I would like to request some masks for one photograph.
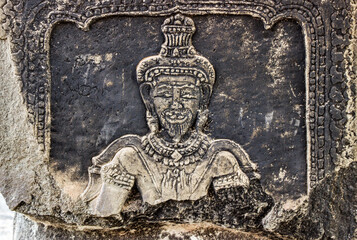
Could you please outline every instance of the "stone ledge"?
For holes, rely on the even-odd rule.
[[[130,230],[120,230],[102,231],[98,230],[88,231],[75,231],[47,225],[44,223],[38,223],[33,221],[21,214],[17,214],[15,218],[14,236],[14,240],[40,239],[45,240],[49,239],[53,240],[60,239],[77,239],[75,240],[88,239],[94,240],[105,239],[119,240],[130,239],[159,239],[182,240],[186,239],[193,240],[216,239],[258,240],[277,240],[292,239],[290,238],[286,238],[267,232],[254,232],[250,233],[217,226],[209,223],[191,224],[177,224],[165,223],[161,224],[145,223],[139,224]]]

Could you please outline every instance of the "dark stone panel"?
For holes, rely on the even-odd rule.
[[[74,24],[66,23],[60,24],[54,28],[51,40],[51,53],[50,57],[52,75],[51,110],[52,114],[51,139],[51,159],[58,169],[64,171],[70,166],[79,166],[79,175],[86,174],[88,168],[91,164],[91,158],[101,152],[111,141],[125,134],[136,134],[143,135],[148,132],[145,120],[145,111],[136,81],[135,68],[140,60],[159,51],[162,41],[162,37],[159,31],[163,18],[124,18],[118,17],[101,20],[91,25],[90,31],[85,32],[77,28]]]
[[[292,21],[279,22],[270,30],[265,30],[262,21],[248,16],[200,16],[193,17],[197,30],[193,40],[194,45],[201,54],[209,59],[215,68],[217,77],[210,106],[211,114],[211,121],[208,132],[214,138],[232,139],[243,146],[254,162],[258,163],[262,176],[263,186],[276,197],[286,195],[293,198],[306,193],[306,157],[305,100],[304,62],[305,58],[303,38],[300,25]],[[113,140],[125,134],[145,135],[148,131],[145,120],[145,110],[140,97],[135,75],[135,66],[145,57],[158,54],[163,38],[160,28],[164,18],[133,17],[114,17],[99,20],[93,24],[88,32],[84,32],[71,23],[61,23],[54,28],[51,39],[51,51],[50,55],[52,79],[51,108],[52,121],[51,132],[51,161],[56,170],[65,171],[72,167],[78,168],[78,175],[72,176],[73,180],[86,177],[91,158],[102,150]]]
[[[259,168],[262,174],[262,185],[275,196],[287,194],[291,197],[306,193],[307,166],[306,159],[305,99],[305,83],[304,79],[305,57],[302,29],[298,24],[292,21],[285,21],[277,23],[271,30],[265,30],[262,21],[249,17],[228,17],[204,17],[194,18],[198,30],[194,38],[194,43],[200,53],[209,59],[215,68],[217,77],[210,106],[212,117],[210,128],[211,135],[217,138],[224,138],[231,139],[242,145],[253,161],[259,164]]]

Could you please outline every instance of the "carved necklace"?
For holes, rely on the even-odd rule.
[[[155,134],[151,133],[143,138],[142,143],[143,150],[150,156],[154,158],[157,162],[161,162],[165,165],[175,167],[187,165],[200,161],[205,154],[210,145],[209,140],[207,135],[201,134],[194,132],[189,139],[182,143],[170,143],[159,137]]]

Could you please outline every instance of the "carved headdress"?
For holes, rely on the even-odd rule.
[[[215,82],[215,72],[213,67],[209,60],[202,56],[198,55],[192,43],[192,37],[196,29],[192,19],[180,14],[166,18],[161,28],[165,38],[165,41],[161,47],[160,55],[151,56],[143,59],[137,66],[137,80],[139,84],[151,82],[155,86],[155,80],[157,76],[162,75],[178,76],[182,75],[187,76],[193,76],[196,80],[196,85],[206,84],[209,88],[209,94],[211,94],[214,82]]]

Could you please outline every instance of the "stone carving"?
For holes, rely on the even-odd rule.
[[[192,36],[195,31],[195,26],[191,18],[178,14],[166,19],[162,26],[162,31],[165,37],[165,41],[161,48],[160,55],[152,56],[144,59],[138,64],[136,72],[142,98],[147,110],[146,117],[150,132],[142,137],[131,135],[124,136],[114,141],[98,156],[93,158],[93,166],[89,168],[90,179],[89,184],[82,196],[84,200],[90,202],[91,207],[94,214],[101,217],[118,216],[132,188],[136,182],[144,202],[154,205],[170,200],[198,200],[207,194],[209,188],[212,184],[215,191],[223,189],[241,187],[247,189],[251,181],[260,179],[256,165],[251,161],[242,147],[233,141],[222,139],[215,140],[206,135],[203,130],[208,118],[208,106],[215,79],[215,71],[209,60],[197,53],[192,43]]]
[[[292,202],[278,203],[270,215],[281,219],[279,232],[286,233],[300,229],[304,237],[313,238],[314,226],[322,236],[331,237],[330,233],[339,229],[330,228],[329,218],[316,221],[315,208],[325,216],[324,211],[314,205],[321,202],[319,189],[328,189],[332,178],[329,176],[341,162],[354,156],[352,151],[354,131],[350,125],[355,118],[353,100],[355,96],[354,81],[355,75],[353,43],[356,37],[350,24],[355,25],[354,19],[355,7],[354,1],[266,0],[199,1],[173,0],[138,0],[134,1],[114,0],[79,1],[31,0],[1,0],[0,5],[0,32],[6,32],[5,36],[11,44],[11,51],[16,76],[21,83],[23,97],[28,111],[28,119],[33,125],[38,144],[42,149],[43,155],[29,159],[21,156],[27,164],[17,164],[15,169],[13,159],[2,161],[5,171],[2,191],[11,207],[34,218],[61,224],[68,224],[66,228],[76,226],[105,227],[118,226],[117,219],[89,217],[80,202],[73,204],[66,194],[67,189],[53,183],[53,178],[59,183],[61,178],[46,170],[52,163],[51,154],[60,144],[53,142],[55,134],[51,129],[55,124],[55,112],[50,109],[54,106],[52,85],[57,81],[50,69],[57,66],[51,64],[54,33],[65,24],[88,32],[89,39],[97,23],[120,19],[142,21],[142,25],[136,24],[139,29],[148,22],[155,25],[158,19],[176,13],[186,14],[200,21],[210,18],[255,18],[259,19],[268,31],[275,32],[274,24],[282,20],[289,19],[301,26],[305,50],[305,63],[301,70],[304,74],[304,105],[301,109],[306,129],[306,152],[306,171],[301,175],[306,181],[309,208],[292,214],[290,209],[286,212],[278,206],[293,206]],[[231,141],[211,139],[203,133],[202,128],[206,112],[200,108],[192,126],[186,132],[196,132],[180,139],[177,133],[186,129],[172,128],[166,135],[179,142],[193,141],[201,143],[198,147],[176,146],[174,141],[166,147],[167,137],[157,134],[165,123],[160,122],[160,115],[156,116],[149,110],[147,118],[152,131],[142,139],[135,136],[125,136],[111,144],[104,153],[94,159],[94,164],[90,170],[91,183],[84,197],[94,208],[99,198],[102,184],[112,184],[115,188],[134,191],[128,198],[130,202],[123,209],[121,214],[126,224],[140,225],[136,220],[144,218],[154,221],[156,226],[158,221],[189,222],[212,222],[230,227],[257,226],[273,204],[257,193],[248,195],[255,183],[252,171],[246,170],[238,155],[232,152],[238,146]],[[153,172],[163,178],[156,182],[160,189],[169,189],[177,194],[167,197],[174,199],[150,207],[137,201],[138,196],[136,192],[137,176],[113,162],[111,167],[111,161],[122,149],[125,156],[133,153],[128,150],[137,149],[153,163],[167,169],[182,168],[184,172],[179,171]],[[216,176],[207,194],[198,200],[174,201],[185,197],[183,191],[191,186],[186,169],[204,162],[200,155],[207,145],[207,155],[211,146],[217,146],[217,157],[228,152],[232,154],[240,170],[249,182],[249,187],[236,175]],[[62,79],[71,89],[82,96],[92,96],[100,91],[90,84],[77,85],[69,79]],[[246,209],[252,206],[254,212],[262,201],[271,205],[251,219],[256,225],[247,224]],[[66,168],[58,171],[76,191],[82,191],[70,176],[71,172]],[[20,169],[25,169],[28,182],[18,182],[15,177]],[[171,52],[161,52],[161,57],[182,56],[180,49]],[[74,75],[82,75],[84,68],[74,66]],[[143,91],[149,89],[147,80],[140,83]],[[349,219],[350,208],[340,214]],[[217,72],[224,69],[214,62]],[[167,88],[176,89],[184,86],[171,85]],[[184,81],[189,81],[197,76],[188,76]],[[65,163],[73,160],[63,156]],[[182,118],[186,120],[186,114],[179,112]],[[62,27],[58,34],[65,34]],[[73,53],[68,59],[76,59]],[[171,80],[180,77],[170,75]],[[80,171],[88,165],[80,165]],[[220,146],[231,146],[227,150]],[[165,201],[161,194],[158,199]],[[274,167],[280,164],[274,161]],[[250,151],[249,146],[244,147]]]
[[[347,5],[342,1],[330,4],[299,0],[293,2],[276,0],[268,1],[235,1],[218,3],[210,1],[131,1],[112,1],[80,2],[63,4],[63,2],[43,1],[37,5],[25,6],[25,1],[16,1],[6,0],[0,7],[0,12],[4,12],[3,29],[11,33],[12,55],[13,59],[16,63],[16,75],[22,80],[24,97],[27,103],[30,122],[34,124],[34,129],[39,143],[44,150],[49,150],[49,96],[50,76],[48,64],[49,40],[52,29],[58,22],[67,21],[73,22],[83,29],[88,29],[92,21],[103,17],[124,15],[139,16],[160,16],[170,14],[174,11],[191,14],[216,14],[249,15],[260,18],[267,28],[271,28],[276,22],[284,18],[292,18],[301,24],[306,41],[306,105],[307,143],[306,159],[308,168],[307,185],[308,190],[324,177],[326,173],[333,169],[343,151],[341,141],[348,142],[344,139],[346,135],[343,125],[347,120],[346,113],[346,103],[348,98],[346,90],[346,78],[341,75],[346,66],[341,62],[341,57],[349,42],[350,34],[346,30],[349,25],[346,16]],[[24,17],[28,19],[27,23],[22,22]],[[327,8],[326,12],[320,9]]]

